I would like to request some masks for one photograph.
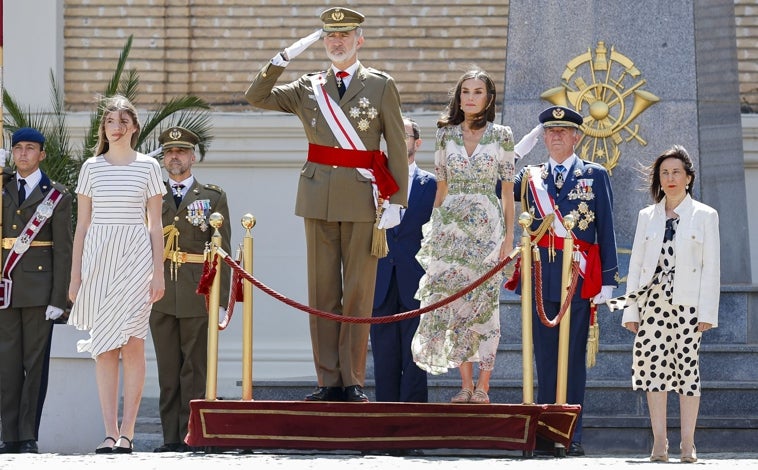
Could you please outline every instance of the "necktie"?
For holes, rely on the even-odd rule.
[[[23,203],[26,198],[26,192],[25,188],[26,182],[23,178],[18,180],[19,187],[18,192],[19,200],[19,204]]]
[[[338,71],[336,74],[336,79],[340,98],[342,98],[345,92],[346,88],[345,84],[343,79],[348,76],[349,76],[349,73],[344,71]]]
[[[555,168],[555,185],[558,190],[562,188],[564,181],[564,175],[565,167],[562,165],[557,165]]]
[[[178,208],[182,200],[182,190],[186,187],[182,184],[174,184],[173,186],[172,184],[173,191],[173,195],[177,208]]]

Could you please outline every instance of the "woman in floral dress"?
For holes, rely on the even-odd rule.
[[[431,219],[424,227],[424,237],[417,258],[425,270],[416,296],[424,307],[455,294],[470,285],[506,257],[514,242],[514,217],[513,182],[515,170],[512,133],[509,127],[494,124],[496,93],[492,79],[483,70],[470,70],[459,79],[446,111],[438,122],[436,141],[435,166],[438,182],[435,204]],[[461,390],[450,400],[455,403],[489,403],[489,381],[494,366],[500,335],[499,308],[500,276],[494,276],[471,292],[451,303],[423,315],[412,343],[414,361],[421,368],[433,374],[444,374],[451,368],[459,368],[462,382]],[[494,188],[498,179],[503,186],[502,202],[497,199]],[[474,382],[474,362],[479,362],[478,381]]]

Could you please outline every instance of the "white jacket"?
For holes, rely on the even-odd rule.
[[[673,292],[673,304],[698,307],[698,322],[710,323],[714,327],[718,327],[718,312],[720,292],[720,250],[718,213],[715,209],[693,200],[688,194],[675,210],[680,217],[674,240],[675,270]],[[626,291],[630,293],[645,285],[653,278],[661,251],[664,237],[666,219],[665,198],[660,202],[642,209],[639,213],[630,260]],[[640,322],[640,302],[626,308],[622,317],[622,324],[629,322]]]

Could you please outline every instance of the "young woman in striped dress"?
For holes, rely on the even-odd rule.
[[[74,303],[68,323],[89,332],[89,338],[78,342],[77,351],[90,353],[95,360],[96,378],[106,437],[96,449],[96,453],[131,453],[134,430],[145,378],[145,359],[144,342],[148,330],[151,307],[164,293],[162,224],[161,219],[162,197],[166,190],[162,181],[160,167],[156,159],[134,151],[141,127],[134,106],[123,96],[114,96],[105,100],[95,154],[84,163],[80,171],[77,188],[78,206],[77,226],[75,231],[71,280],[69,295]],[[119,359],[123,365],[123,404],[122,423],[118,424],[119,388]]]

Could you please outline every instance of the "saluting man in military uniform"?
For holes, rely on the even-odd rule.
[[[609,175],[603,166],[579,158],[573,150],[581,138],[582,116],[574,110],[556,105],[545,110],[538,117],[544,129],[544,141],[549,154],[548,162],[524,168],[516,178],[514,185],[515,199],[535,217],[531,229],[536,232],[549,214],[555,214],[552,224],[536,242],[539,248],[542,265],[542,291],[544,310],[548,319],[554,319],[559,312],[563,282],[562,278],[563,240],[566,234],[562,221],[569,213],[575,217],[576,225],[573,229],[574,243],[580,254],[580,276],[571,305],[567,398],[567,403],[584,405],[586,377],[586,351],[590,314],[590,302],[600,304],[611,298],[613,288],[617,285],[618,271],[614,226],[612,212],[613,198]],[[551,328],[541,324],[534,304],[533,336],[538,382],[538,403],[554,403],[556,396],[559,327]],[[567,455],[584,456],[582,441],[582,420],[581,413]]]
[[[5,169],[5,151],[0,158],[0,164],[4,169],[2,204],[2,281],[0,287],[0,420],[2,424],[2,441],[0,453],[36,453],[40,421],[47,388],[50,349],[54,322],[64,313],[67,303],[72,251],[72,197],[64,185],[53,181],[38,167],[46,157],[44,149],[45,137],[37,130],[29,127],[19,129],[12,135],[12,153],[16,171],[12,174]]]
[[[301,121],[309,144],[307,160],[301,171],[295,213],[304,218],[307,252],[309,304],[312,308],[351,317],[371,317],[378,256],[372,255],[372,239],[377,206],[385,206],[378,228],[392,228],[400,222],[400,208],[407,205],[408,164],[399,93],[392,78],[385,73],[364,66],[356,57],[364,42],[362,24],[365,16],[356,11],[338,7],[328,9],[321,14],[322,28],[285,49],[261,69],[246,92],[246,98],[254,107],[296,114]],[[310,330],[318,387],[306,400],[369,401],[363,391],[369,330],[369,325],[334,321],[310,315]],[[311,44],[319,40],[322,34],[327,57],[332,61],[328,70],[307,74],[289,84],[275,86],[286,65]],[[382,136],[386,142],[387,156],[379,149]]]
[[[225,223],[220,228],[223,249],[230,253],[230,227],[226,193],[216,185],[200,183],[192,173],[192,166],[196,160],[195,148],[199,140],[195,134],[184,128],[175,126],[163,131],[158,138],[163,150],[163,164],[169,176],[167,183],[168,191],[163,200],[162,219],[166,249],[164,272],[166,289],[163,298],[153,305],[150,324],[156,355],[160,390],[159,405],[164,442],[155,452],[174,452],[191,450],[183,443],[188,429],[190,400],[204,398],[206,385],[208,318],[205,297],[196,293],[203,270],[205,243],[210,243],[214,230],[209,223],[210,214],[217,212],[224,216]],[[226,263],[220,263],[221,283],[221,304],[220,316],[224,315],[229,293],[230,271]]]

